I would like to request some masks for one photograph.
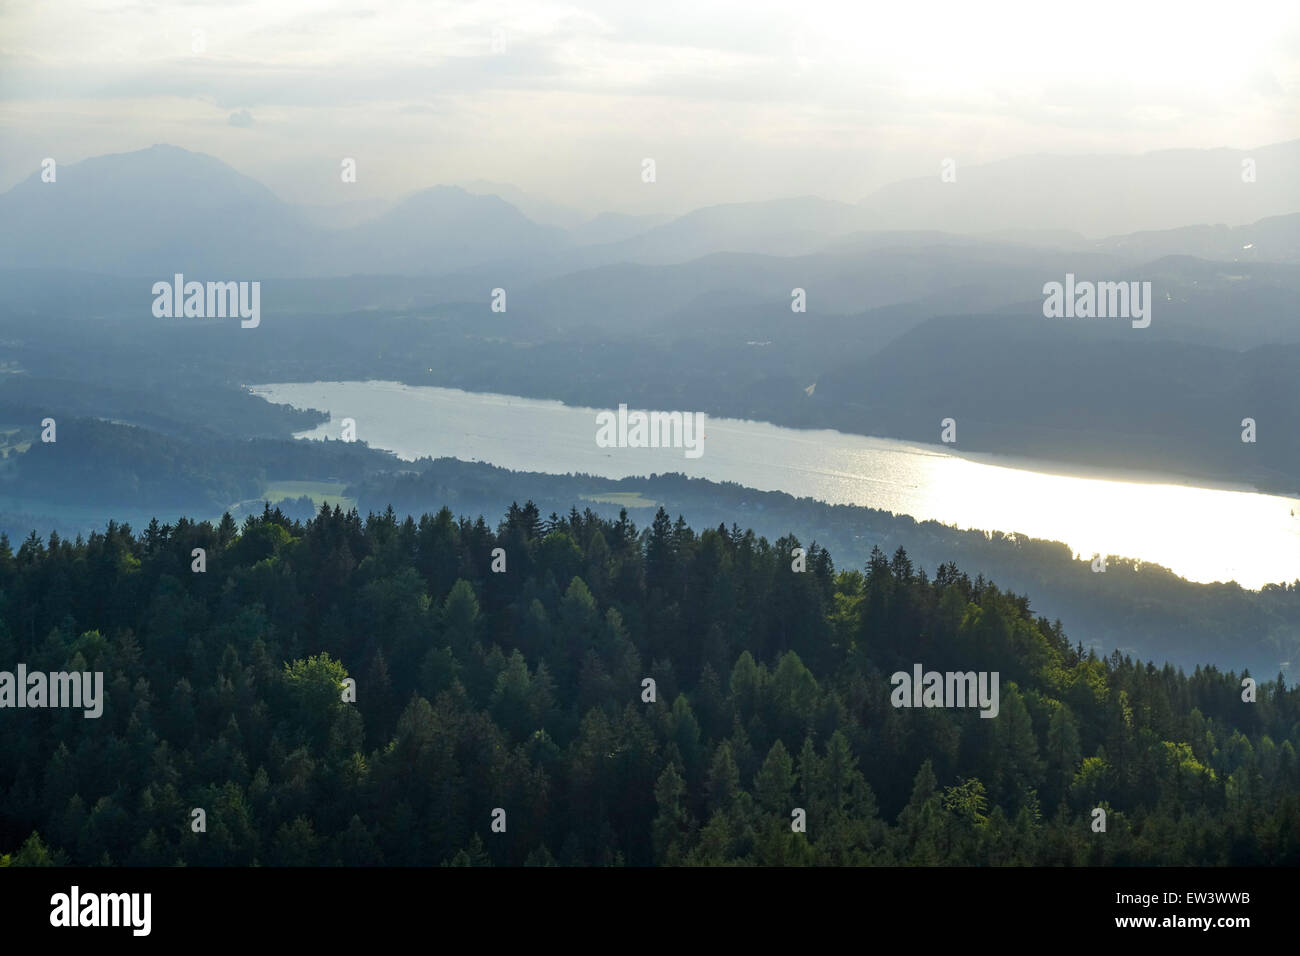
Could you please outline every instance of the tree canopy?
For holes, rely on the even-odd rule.
[[[1061,624],[1033,615],[1029,600],[946,563],[929,576],[904,551],[874,552],[863,570],[837,570],[826,550],[788,537],[772,542],[733,526],[697,531],[661,511],[647,529],[576,510],[543,518],[531,502],[512,508],[496,528],[445,510],[415,518],[327,509],[302,522],[269,508],[243,522],[152,524],[143,535],[115,523],[85,539],[0,541],[0,666],[104,672],[105,704],[99,720],[75,710],[7,710],[0,714],[0,864],[319,865],[1300,864],[1300,694],[1279,675],[1243,702],[1241,674],[1200,667],[1193,674],[1072,646]],[[991,720],[970,709],[898,709],[890,704],[890,674],[919,662],[936,669],[1000,673],[1001,711]],[[193,548],[206,549],[206,572],[191,571]],[[1090,828],[1095,807],[1107,810],[1106,833]],[[791,570],[794,548],[806,548],[806,571]],[[496,548],[505,549],[505,571],[492,571]]]

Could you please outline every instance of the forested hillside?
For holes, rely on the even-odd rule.
[[[243,523],[152,525],[141,534],[115,524],[83,541],[0,543],[0,668],[104,671],[104,716],[87,720],[79,709],[0,711],[0,850],[10,864],[366,865],[669,864],[1300,864],[1300,694],[1277,677],[1245,703],[1241,675],[1202,668],[1192,674],[1083,653],[1058,623],[1034,616],[1030,601],[947,564],[927,575],[900,547],[891,558],[876,550],[865,570],[836,570],[828,552],[807,543],[806,571],[792,570],[793,537],[771,542],[737,528],[696,531],[660,510],[649,529],[587,513],[545,519],[532,504],[512,508],[497,528],[444,511],[415,520],[326,509],[304,524],[270,510]],[[974,709],[894,708],[890,674],[925,669],[1000,673],[1000,711],[990,720]],[[806,810],[806,833],[791,832],[794,809]],[[1091,828],[1096,807],[1108,810],[1104,834]],[[206,571],[192,571],[194,548],[206,549]],[[205,810],[206,832],[192,829],[193,809]],[[495,809],[505,810],[506,832],[492,830]]]

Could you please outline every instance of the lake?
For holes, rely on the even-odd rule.
[[[1300,500],[1255,492],[1247,488],[1193,486],[1169,477],[1103,474],[1050,463],[952,451],[947,448],[820,430],[789,429],[761,422],[708,418],[701,457],[689,458],[681,448],[607,448],[596,445],[596,410],[553,401],[378,381],[267,384],[249,390],[271,402],[329,411],[331,421],[296,437],[314,439],[341,436],[341,419],[354,418],[357,439],[407,459],[429,456],[483,461],[509,469],[563,474],[574,472],[613,478],[673,472],[841,504],[861,505],[967,528],[1013,532],[1067,543],[1078,555],[1115,554],[1160,564],[1193,581],[1235,580],[1249,588],[1300,578]]]

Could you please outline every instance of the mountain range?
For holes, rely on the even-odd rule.
[[[17,268],[66,268],[114,275],[163,276],[178,272],[226,277],[293,278],[362,275],[446,276],[461,273],[500,283],[542,279],[618,263],[667,266],[718,253],[851,256],[867,249],[940,241],[1102,253],[1133,262],[1174,254],[1243,262],[1300,262],[1300,184],[1278,170],[1300,168],[1300,140],[1253,150],[1166,151],[1135,157],[1029,157],[957,169],[955,182],[945,182],[937,175],[893,183],[856,204],[808,197],[709,206],[676,217],[605,214],[589,219],[501,184],[436,185],[392,203],[359,201],[312,207],[284,203],[268,188],[212,157],[165,145],[60,166],[55,182],[44,182],[38,171],[0,196],[0,261]],[[1255,162],[1257,182],[1241,182],[1241,160]]]

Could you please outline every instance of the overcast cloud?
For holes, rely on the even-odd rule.
[[[1028,153],[1135,153],[1171,147],[1254,147],[1300,137],[1300,3],[1282,0],[1234,6],[1197,2],[1100,2],[1081,4],[927,2],[908,5],[811,2],[477,2],[202,2],[127,3],[13,0],[0,3],[0,189],[31,175],[45,155],[65,162],[164,142],[215,155],[296,202],[394,197],[431,185],[489,179],[586,210],[675,211],[709,203],[805,194],[855,201],[887,181],[931,173],[944,156],[969,164]],[[338,170],[342,156],[357,158],[358,182],[341,195]],[[642,157],[656,159],[659,180],[651,193],[639,181]]]

